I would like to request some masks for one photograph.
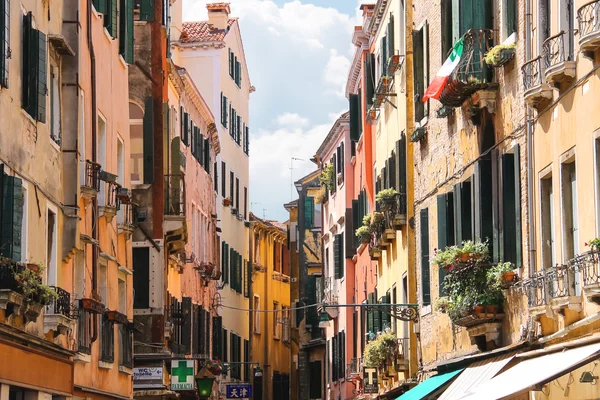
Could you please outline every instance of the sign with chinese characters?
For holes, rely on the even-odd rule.
[[[377,369],[369,367],[364,367],[363,372],[363,392],[372,394],[373,393],[377,394],[379,389],[378,382]]]
[[[163,375],[163,367],[150,367],[146,368],[133,368],[133,377],[134,381],[158,380],[162,381]]]
[[[252,384],[226,384],[226,399],[248,399],[252,397]]]
[[[195,373],[194,368],[194,360],[173,360],[171,366],[171,390],[194,390],[194,377]]]

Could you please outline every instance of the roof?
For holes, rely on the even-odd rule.
[[[350,120],[349,115],[349,111],[345,111],[335,122],[327,135],[321,144],[319,148],[316,153],[322,160],[332,149],[339,140],[337,135],[341,133],[342,124],[349,124]]]
[[[288,221],[284,222],[283,223],[278,221],[265,219],[260,218],[251,212],[250,213],[250,221],[253,222],[257,222],[262,224],[268,227],[272,227],[277,229],[283,232],[287,232],[287,225]]]
[[[224,40],[225,37],[230,30],[229,28],[237,21],[237,18],[230,18],[228,22],[228,29],[224,30],[212,28],[208,21],[184,22],[182,28],[183,33],[180,40],[185,43],[219,42]]]

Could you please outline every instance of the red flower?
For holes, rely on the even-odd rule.
[[[448,267],[448,271],[451,271],[455,268],[453,267],[455,266],[451,265],[449,266]]]
[[[590,245],[586,242],[585,241],[584,246],[588,246]]]

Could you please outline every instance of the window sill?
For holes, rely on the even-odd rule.
[[[104,33],[105,37],[109,40],[109,43],[112,42],[113,38],[112,37],[106,28],[103,28]]]
[[[421,310],[420,315],[423,316],[427,315],[432,313],[432,306],[430,305],[426,305],[428,306],[421,307]]]
[[[113,364],[115,363],[111,362],[99,361],[98,363],[98,367],[101,369],[112,370],[113,368]]]
[[[133,369],[125,366],[124,365],[120,365],[119,368],[119,372],[123,373],[127,375],[132,376],[133,374]]]
[[[127,62],[126,62],[121,54],[119,54],[119,60],[121,63],[124,69],[126,70],[128,69],[128,65]]]
[[[104,18],[102,17],[100,13],[99,14],[93,5],[92,6],[92,12],[94,16],[98,19]]]
[[[49,141],[51,146],[58,152],[62,151],[61,150],[60,145],[51,137],[49,137]]]
[[[278,337],[273,337],[273,340],[278,341],[282,340]]]
[[[90,363],[91,361],[91,355],[89,354],[80,353],[76,353],[74,357],[74,361],[77,362]]]
[[[20,108],[22,114],[30,124],[34,127],[38,126],[37,125],[37,121],[26,111],[22,108]]]
[[[254,331],[253,334],[256,335],[260,336],[262,334],[260,332]]]

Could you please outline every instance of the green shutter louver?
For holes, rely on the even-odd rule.
[[[21,261],[21,236],[23,212],[23,207],[24,203],[23,198],[22,179],[12,176],[3,175],[2,184],[2,208],[1,213],[2,217],[0,229],[0,255],[15,261]]]
[[[422,101],[426,88],[423,81],[424,71],[424,30],[423,28],[417,31],[413,31],[413,76],[414,94],[415,98],[414,103],[414,113],[416,122],[420,122],[425,115],[425,107]]]
[[[361,114],[359,96],[355,94],[350,94],[349,97],[350,124],[350,138],[354,141],[358,141],[360,137],[360,112]]]
[[[429,241],[429,232],[428,209],[422,209],[420,212],[420,230],[421,272],[421,295],[422,305],[425,306],[431,304],[430,272]]]
[[[38,99],[37,90],[38,58],[38,53],[39,40],[37,32],[32,26],[33,19],[31,11],[23,17],[23,59],[22,64],[23,68],[22,77],[22,107],[32,118],[36,119],[37,115],[37,103]]]
[[[309,196],[305,197],[304,205],[305,229],[312,229],[314,226],[314,198]]]
[[[395,49],[394,27],[394,19],[393,15],[390,15],[390,17],[387,28],[387,54],[388,60],[386,60],[386,62],[394,55]]]
[[[237,262],[235,249],[231,248],[229,250],[229,256],[230,276],[229,281],[231,288],[235,290],[236,286],[235,286],[237,281],[236,270],[236,264]]]
[[[153,109],[154,105],[152,97],[148,97],[145,102],[145,106],[143,120],[143,164],[144,184],[149,184],[153,183],[154,179],[154,114]]]
[[[95,9],[98,13],[105,14],[107,13],[108,9],[108,1],[110,0],[93,0],[93,4]]]
[[[230,271],[229,264],[230,259],[229,254],[230,254],[229,245],[226,243],[223,244],[224,248],[224,261],[225,259],[223,266],[223,281],[225,284],[229,284],[229,269]]]
[[[140,0],[140,21],[154,21],[155,19],[154,0]]]
[[[437,220],[438,226],[438,249],[442,250],[449,246],[454,245],[454,217],[453,194],[452,192],[437,196],[437,208],[438,216]],[[439,292],[439,296],[444,296],[447,294],[444,288],[444,280],[447,273],[445,269],[438,266]]]
[[[40,31],[36,31],[38,43],[37,52],[37,60],[38,64],[37,73],[37,121],[44,123],[46,122],[46,107],[47,85],[47,45],[46,35]]]
[[[472,240],[473,236],[472,231],[472,214],[471,191],[471,181],[465,181],[454,185],[454,225],[455,231],[454,235],[456,244],[459,244],[466,240]]]
[[[343,250],[343,234],[338,234],[334,236],[333,248],[334,254],[334,275],[335,279],[340,279],[344,277],[344,264],[343,266],[344,261]]]
[[[521,238],[521,221],[520,170],[519,147],[518,144],[515,148],[514,154],[510,153],[503,154],[501,159],[502,169],[502,202],[503,236],[503,261],[509,261],[520,267],[522,263]]]
[[[210,156],[210,149],[209,140],[208,138],[204,138],[204,147],[203,145],[204,151],[204,167],[207,173],[210,173],[210,167],[211,163]]]
[[[110,34],[112,38],[117,38],[117,30],[118,24],[117,20],[118,12],[118,8],[117,6],[118,0],[107,0],[107,11],[104,15],[104,26]]]
[[[373,100],[375,92],[375,56],[371,53],[367,53],[365,61],[365,75],[364,79],[366,80],[366,99],[367,111],[373,104]]]
[[[305,304],[315,304],[317,296],[316,295],[316,276],[312,275],[307,277],[306,288],[306,299]],[[316,307],[310,307],[306,309],[306,326],[315,328],[318,327],[319,321],[318,315]]]
[[[10,0],[0,0],[0,86],[7,88],[8,86],[9,69],[8,67],[9,63],[10,41]]]
[[[506,36],[510,36],[512,33],[517,31],[516,27],[517,13],[517,0],[506,0],[505,21],[506,32]]]
[[[119,23],[119,52],[128,64],[133,64],[134,48],[133,50],[134,36],[133,11],[134,7],[134,0],[121,0],[120,4]]]

